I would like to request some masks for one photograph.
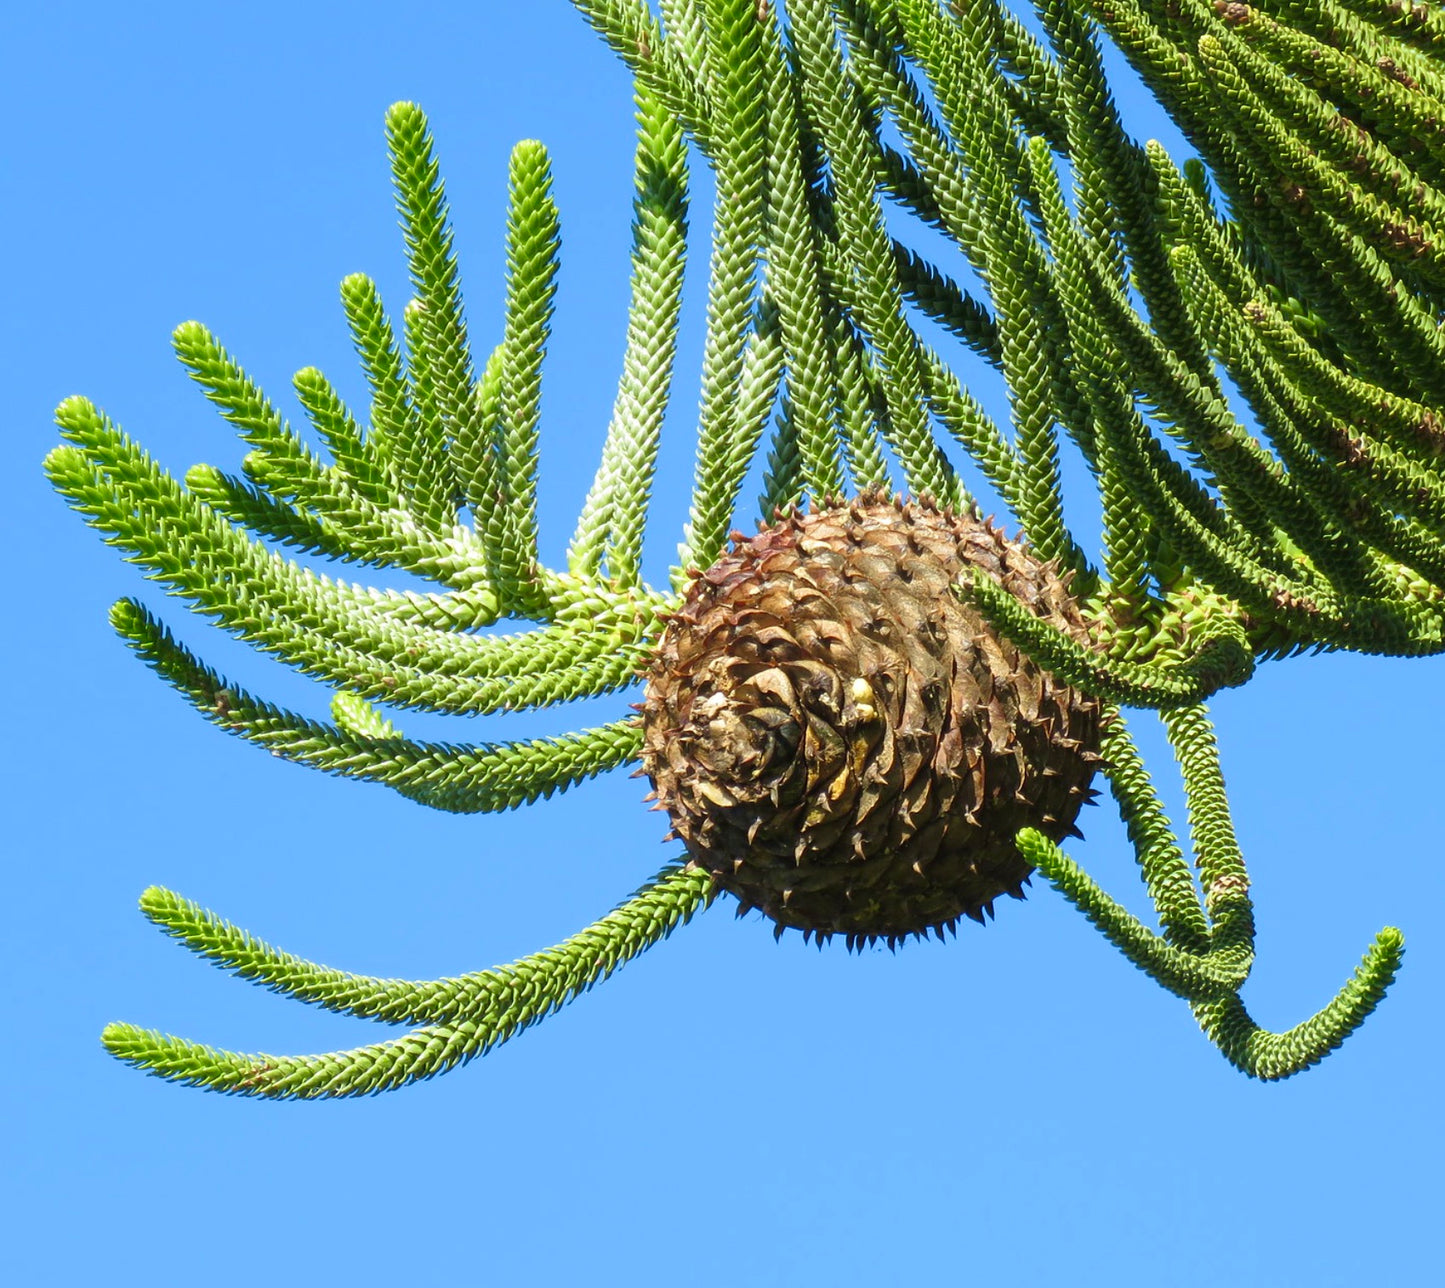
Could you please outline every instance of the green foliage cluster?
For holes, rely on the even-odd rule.
[[[295,430],[202,325],[176,331],[177,356],[251,449],[240,477],[199,466],[177,482],[84,398],[62,403],[51,479],[93,527],[191,608],[332,689],[332,720],[314,721],[241,691],[185,650],[142,604],[122,600],[111,622],[133,649],[211,721],[275,753],[455,812],[507,810],[637,759],[641,735],[631,715],[560,738],[458,746],[408,739],[382,710],[477,715],[623,692],[635,679],[690,568],[710,565],[739,518],[866,488],[900,488],[962,509],[973,500],[949,453],[963,452],[1010,509],[1035,550],[1070,571],[1095,628],[1093,649],[1063,637],[982,578],[958,589],[1058,675],[1119,705],[1159,711],[1185,777],[1191,854],[1175,838],[1121,714],[1109,726],[1106,769],[1160,924],[1151,931],[1037,832],[1017,838],[1026,856],[1136,965],[1189,1003],[1209,1040],[1247,1074],[1278,1079],[1310,1066],[1340,1044],[1381,998],[1402,956],[1399,932],[1385,929],[1335,1000],[1282,1035],[1259,1030],[1239,999],[1254,957],[1254,916],[1204,702],[1221,687],[1246,683],[1257,662],[1316,647],[1416,656],[1445,649],[1445,256],[1437,232],[1445,212],[1445,23],[1434,10],[1372,0],[1209,4],[1202,0],[1036,0],[1034,23],[994,0],[787,0],[574,0],[635,76],[638,127],[629,328],[612,421],[562,569],[538,559],[539,386],[558,268],[558,219],[543,145],[521,142],[511,158],[505,311],[496,345],[474,358],[433,139],[416,105],[393,106],[386,128],[414,295],[396,327],[368,277],[342,282],[342,305],[372,398],[363,416],[311,367],[294,378],[307,427]],[[506,967],[436,982],[383,981],[335,972],[272,949],[172,893],[147,891],[144,913],[188,946],[237,973],[327,1008],[414,1027],[399,1039],[313,1058],[237,1055],[117,1024],[104,1037],[115,1055],[174,1079],[247,1094],[308,1097],[376,1091],[444,1071],[548,1014],[706,906],[711,884],[679,864],[571,940]],[[715,176],[694,489],[669,586],[642,580],[642,540],[675,367],[692,156]],[[1183,164],[1124,129],[1103,70],[1107,36],[1147,80],[1201,156]],[[1103,548],[1092,558],[1064,521],[1063,443],[1084,460],[1102,502]],[[286,551],[424,577],[433,592],[380,591],[324,576]],[[961,354],[1003,373],[1010,423],[994,421],[966,386]],[[954,263],[920,257],[896,234],[910,220],[931,226],[957,250]],[[741,494],[758,460],[767,463],[755,508]],[[1230,410],[1229,386],[1248,403],[1248,425]]]

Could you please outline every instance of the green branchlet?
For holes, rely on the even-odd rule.
[[[1382,929],[1349,982],[1319,1013],[1284,1033],[1269,1033],[1253,1023],[1239,994],[1254,964],[1254,922],[1245,868],[1236,844],[1212,731],[1200,706],[1174,708],[1164,719],[1183,771],[1198,880],[1177,843],[1118,712],[1113,713],[1106,739],[1107,771],[1136,849],[1140,870],[1162,931],[1154,932],[1101,889],[1093,879],[1037,830],[1025,830],[1016,838],[1021,851],[1058,891],[1071,901],[1125,957],[1166,989],[1187,1000],[1206,1035],[1234,1065],[1253,1077],[1274,1081],[1310,1068],[1339,1046],[1379,1003],[1399,967],[1404,939],[1396,928]]]
[[[369,1094],[429,1078],[476,1057],[546,1017],[683,924],[711,901],[714,890],[708,875],[687,867],[672,867],[598,922],[559,944],[506,966],[453,978],[418,982],[357,976],[308,962],[273,948],[169,891],[151,887],[141,898],[141,909],[151,920],[198,953],[246,978],[298,999],[352,1015],[417,1026],[401,1038],[323,1055],[296,1057],[222,1051],[125,1024],[108,1025],[101,1040],[116,1057],[169,1079],[242,1095],[309,1099]]]

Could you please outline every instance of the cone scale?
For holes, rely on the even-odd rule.
[[[669,621],[647,672],[642,766],[692,859],[747,908],[822,940],[843,935],[850,948],[952,930],[961,916],[983,921],[999,895],[1019,897],[1031,870],[1013,842],[1018,830],[1032,826],[1056,841],[1072,833],[1099,759],[1100,703],[1044,673],[951,590],[967,566],[992,577],[1040,617],[1082,641],[1088,638],[1083,616],[1057,573],[986,520],[933,505],[869,494],[766,525],[692,579],[680,609]]]

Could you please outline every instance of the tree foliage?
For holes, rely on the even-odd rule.
[[[1038,832],[1018,835],[1023,854],[1134,964],[1189,1004],[1206,1036],[1246,1074],[1277,1079],[1311,1066],[1341,1043],[1377,1004],[1401,962],[1402,936],[1384,929],[1334,1000],[1286,1034],[1261,1031],[1239,998],[1254,958],[1255,923],[1205,702],[1267,661],[1314,648],[1416,656],[1445,650],[1445,156],[1445,23],[1434,9],[1367,0],[1209,4],[1202,0],[1039,0],[1024,14],[992,0],[659,0],[574,0],[636,79],[637,137],[629,325],[612,420],[562,568],[538,559],[539,392],[557,275],[560,219],[543,144],[518,143],[509,165],[505,305],[493,348],[474,348],[434,144],[421,109],[398,103],[385,122],[413,294],[397,318],[364,275],[342,282],[342,308],[371,393],[369,409],[350,408],[313,367],[293,382],[307,424],[293,428],[210,331],[192,321],[175,331],[177,357],[251,449],[239,477],[204,466],[173,479],[87,399],[63,402],[49,476],[90,525],[189,607],[331,689],[331,721],[315,721],[242,691],[181,647],[147,607],[124,599],[110,620],[136,653],[214,724],[294,761],[386,785],[434,809],[508,810],[638,759],[641,735],[621,696],[637,679],[690,568],[710,565],[736,522],[878,486],[969,506],[962,458],[999,494],[1037,553],[1070,571],[1094,629],[1089,648],[1050,628],[982,577],[956,587],[1045,667],[1115,704],[1105,768],[1158,920],[1146,926]],[[141,908],[168,933],[225,968],[308,1002],[412,1028],[400,1038],[321,1057],[240,1056],[117,1024],[104,1037],[119,1057],[178,1081],[264,1096],[337,1096],[394,1087],[451,1068],[543,1017],[696,914],[714,895],[707,877],[679,861],[571,940],[507,966],[436,982],[368,979],[300,961],[165,890],[147,890]],[[664,418],[673,399],[692,164],[715,177],[693,495],[667,586],[642,579],[642,548]],[[409,709],[460,715],[520,710],[618,694],[616,719],[560,738],[477,744],[419,742],[392,723]],[[1121,121],[1103,67],[1111,42],[1148,83],[1198,154],[1180,163]],[[1185,776],[1190,844],[1179,844],[1119,708],[1158,712]],[[1064,520],[1063,452],[1080,455],[1099,494],[1103,544],[1092,553]],[[374,589],[319,572],[320,560],[408,572],[431,583],[426,593]],[[989,417],[965,380],[979,361],[1007,380],[1008,424]],[[920,257],[898,234],[911,221],[941,233],[956,257]],[[757,461],[765,461],[762,496],[742,495]]]

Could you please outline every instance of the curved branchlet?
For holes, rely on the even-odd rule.
[[[460,813],[496,812],[528,804],[637,758],[642,736],[631,717],[563,737],[478,745],[419,742],[404,737],[377,708],[352,692],[340,691],[332,700],[333,724],[309,719],[256,698],[206,666],[177,643],[161,623],[136,602],[122,599],[112,609],[111,622],[133,650],[210,722],[285,759],[341,776],[380,783],[429,807]],[[548,673],[551,684],[564,683],[569,673],[565,668]]]
[[[544,147],[536,141],[523,141],[513,149],[509,169],[509,207],[506,244],[507,275],[499,380],[500,423],[494,438],[496,499],[485,509],[485,530],[490,566],[503,594],[517,603],[524,615],[536,616],[547,600],[539,579],[537,515],[541,366],[549,335],[559,242],[558,213],[551,195],[550,163]]]
[[[1017,839],[1020,851],[1124,956],[1163,987],[1192,1003],[1231,992],[1243,983],[1244,973],[1237,966],[1215,960],[1210,954],[1194,954],[1173,946],[1112,899],[1079,867],[1042,834],[1032,829],[1021,831]]]
[[[1040,833],[1027,829],[1017,837],[1020,850],[1130,961],[1165,988],[1188,1001],[1203,1031],[1233,1065],[1251,1076],[1269,1080],[1283,1079],[1308,1069],[1340,1046],[1378,1005],[1396,975],[1403,953],[1403,936],[1393,928],[1382,929],[1349,981],[1328,1005],[1309,1019],[1282,1034],[1261,1029],[1252,1019],[1238,993],[1249,967],[1226,961],[1213,952],[1195,953],[1175,947],[1153,932],[1109,896],[1086,873]]]
[[[1264,1080],[1279,1080],[1314,1066],[1342,1044],[1374,1010],[1393,981],[1403,958],[1403,935],[1391,926],[1378,934],[1351,977],[1332,1001],[1309,1019],[1282,1033],[1269,1032],[1256,1025],[1238,995],[1193,1004],[1193,1009],[1203,1031],[1233,1065],[1249,1075]]]
[[[1194,853],[1210,928],[1211,956],[1239,960],[1246,972],[1254,950],[1254,923],[1248,876],[1235,834],[1212,725],[1201,705],[1191,705],[1164,712],[1163,721],[1183,776]]]
[[[1247,872],[1235,838],[1212,729],[1201,705],[1166,711],[1163,718],[1183,772],[1198,880],[1193,877],[1119,715],[1113,711],[1105,742],[1105,766],[1162,931],[1157,934],[1110,896],[1086,872],[1041,833],[1027,828],[1016,837],[1021,852],[1127,959],[1168,990],[1188,1001],[1205,1034],[1235,1066],[1254,1077],[1277,1080],[1310,1068],[1343,1043],[1382,999],[1400,964],[1404,939],[1394,927],[1381,930],[1351,979],[1323,1010],[1285,1033],[1270,1033],[1253,1022],[1239,994],[1255,961],[1255,928]]]
[[[1245,684],[1254,670],[1254,654],[1243,630],[1235,620],[1223,616],[1207,622],[1197,630],[1194,655],[1182,663],[1143,664],[1098,654],[1038,617],[988,577],[966,575],[955,591],[975,604],[999,630],[1006,634],[1040,665],[1068,683],[1120,705],[1164,710],[1198,703],[1219,689]]]
[[[1138,861],[1141,876],[1153,901],[1164,939],[1173,946],[1198,957],[1208,950],[1210,934],[1208,919],[1192,869],[1174,833],[1121,710],[1109,708],[1102,741],[1104,771]]]
[[[507,965],[450,979],[409,981],[358,976],[310,963],[273,948],[169,891],[153,888],[142,895],[141,908],[150,919],[198,953],[246,978],[298,999],[352,1015],[423,1026],[398,1039],[316,1056],[249,1055],[215,1049],[126,1024],[110,1024],[102,1041],[115,1056],[167,1079],[231,1093],[278,1099],[311,1099],[370,1094],[433,1077],[488,1051],[551,1014],[688,921],[711,901],[715,889],[708,874],[683,866],[669,868],[615,910],[562,943]]]
[[[569,566],[576,574],[595,575],[604,562],[612,581],[631,586],[639,582],[642,539],[663,420],[671,393],[685,260],[688,204],[685,137],[673,116],[655,95],[639,87],[637,98],[638,143],[636,157],[631,296],[626,348],[612,419],[595,480],[584,504],[569,551]]]
[[[714,102],[708,158],[716,176],[716,185],[702,391],[699,405],[693,502],[678,566],[708,566],[723,548],[743,479],[773,406],[780,369],[749,358],[759,354],[757,339],[749,335],[760,308],[757,279],[766,208],[768,144],[766,98],[767,69],[763,36],[750,0],[709,0],[701,6],[707,20],[704,30],[713,54],[706,63],[713,74],[706,87]],[[766,371],[770,379],[748,399],[742,390]]]

